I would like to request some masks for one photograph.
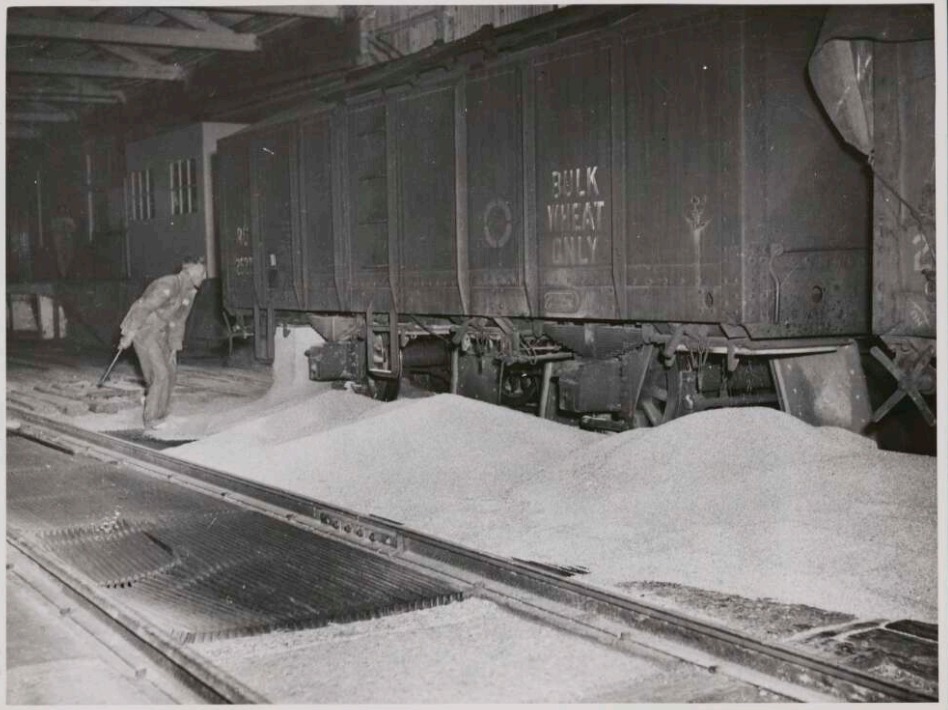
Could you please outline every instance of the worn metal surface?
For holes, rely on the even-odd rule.
[[[873,217],[873,253],[874,277],[872,330],[876,334],[932,337],[936,335],[935,257],[936,253],[934,140],[935,54],[932,40],[900,43],[875,42],[873,51],[875,88],[874,101],[876,136],[874,166],[877,176],[874,182]],[[914,213],[904,203],[914,206]]]
[[[458,362],[458,377],[457,394],[478,400],[499,405],[501,396],[501,365],[492,357],[461,357]]]
[[[363,312],[371,306],[378,311],[392,307],[392,298],[388,279],[389,259],[389,228],[387,138],[385,104],[373,99],[369,104],[348,107],[347,116],[347,181],[346,198],[350,215],[348,229],[349,262],[346,274],[350,291],[349,310]]]
[[[642,328],[634,326],[615,326],[592,323],[577,325],[546,323],[543,330],[544,334],[582,357],[597,358],[604,358],[617,356],[629,350],[639,347],[645,343]]]
[[[219,143],[217,160],[218,172],[216,177],[219,200],[219,239],[222,267],[222,283],[224,306],[232,310],[251,308],[255,303],[254,280],[255,263],[254,234],[251,229],[250,173],[248,139],[244,134]]]
[[[858,346],[851,344],[834,352],[793,357],[772,358],[771,365],[782,410],[802,420],[818,426],[835,426],[861,433],[871,421],[872,411],[867,378],[862,366]]]
[[[333,231],[334,210],[337,186],[332,183],[331,122],[330,114],[327,110],[300,122],[299,172],[300,178],[300,241],[305,308],[312,310],[335,311],[340,309],[340,303],[335,278],[335,262],[336,252]]]
[[[643,319],[740,320],[737,274],[726,275],[725,248],[739,245],[741,219],[738,189],[742,180],[739,161],[742,125],[739,92],[743,76],[741,25],[720,13],[704,13],[664,22],[651,29],[629,30],[623,43],[621,60],[626,73],[625,114],[626,118],[627,206],[626,254],[628,274],[627,290],[630,316]]]
[[[158,621],[172,637],[183,641],[259,633],[278,628],[303,628],[360,619],[435,605],[462,598],[458,589],[396,565],[382,557],[219,499],[142,475],[122,466],[73,457],[15,437],[7,442],[12,449],[32,456],[31,464],[8,467],[8,532],[39,544],[98,585],[109,588],[115,600],[147,617]]]
[[[502,313],[506,315],[527,315],[529,311],[524,283],[523,154],[521,73],[515,66],[498,71],[477,73],[466,80],[467,170],[468,249],[472,296],[471,311],[475,313]]]
[[[257,247],[256,271],[258,300],[261,304],[277,308],[300,309],[300,299],[296,292],[295,275],[300,264],[295,215],[292,209],[294,197],[292,189],[296,170],[297,147],[295,125],[278,126],[254,134],[250,141],[251,205],[253,226]]]
[[[361,380],[365,378],[366,358],[366,346],[365,341],[349,340],[344,342],[328,342],[308,350],[306,354],[309,362],[309,378],[317,381],[348,380]]]
[[[300,176],[300,239],[305,309],[314,310],[334,311],[340,309],[340,301],[335,276],[334,208],[338,187],[332,180],[331,133],[331,114],[327,111],[314,115],[300,124],[299,172]]]
[[[399,193],[398,208],[400,217],[398,234],[399,264],[399,309],[404,312],[421,313],[461,313],[461,302],[458,284],[455,217],[457,197],[455,191],[455,93],[452,85],[412,92],[397,101]]]
[[[612,204],[611,71],[615,59],[610,47],[597,42],[576,47],[568,46],[532,62],[530,68],[536,83],[535,133],[537,142],[536,163],[536,226],[539,244],[537,259],[540,277],[540,315],[557,317],[614,318],[618,317],[612,273],[612,214],[622,206]]]
[[[744,53],[745,146],[743,177],[743,323],[762,325],[754,334],[758,337],[784,336],[866,332],[869,304],[868,260],[850,249],[868,253],[868,186],[865,172],[831,127],[808,85],[804,71],[824,13],[820,8],[756,8],[747,11]],[[775,315],[775,292],[772,257],[776,254],[788,254],[810,252],[817,261],[798,265],[793,275],[804,304],[808,285],[820,285],[826,298],[820,318],[813,319],[807,310]],[[848,266],[832,263],[833,253],[847,254]],[[777,279],[786,279],[793,265],[777,274]],[[812,284],[805,282],[812,271]]]
[[[564,371],[559,378],[559,409],[574,413],[597,412],[619,412],[622,407],[622,368],[619,358],[609,358],[580,364],[577,368]]]
[[[818,8],[677,8],[628,11],[607,27],[562,20],[549,34],[496,31],[489,42],[478,38],[362,74],[348,91],[327,88],[324,105],[297,111],[251,132],[255,231],[261,250],[254,263],[232,243],[239,216],[222,215],[226,261],[238,272],[255,263],[260,301],[285,309],[413,312],[588,319],[743,323],[755,339],[861,334],[869,330],[870,274],[866,173],[838,138],[809,89],[804,70],[824,13]],[[244,164],[224,150],[222,185],[243,185]],[[890,308],[891,289],[876,294],[886,312],[905,313],[915,308],[902,297]],[[917,82],[924,82],[923,51],[911,65]],[[244,287],[240,273],[228,278],[228,293]],[[280,157],[261,155],[269,140]],[[236,197],[224,210],[246,209]],[[876,258],[886,247],[877,234]],[[490,51],[507,43],[511,51]]]

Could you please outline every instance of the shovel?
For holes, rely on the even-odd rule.
[[[109,366],[100,378],[97,383],[97,387],[102,387],[107,380],[118,359],[123,352],[122,348],[119,348],[114,358]]]

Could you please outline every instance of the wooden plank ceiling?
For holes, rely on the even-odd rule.
[[[81,120],[83,114],[109,104],[126,104],[167,84],[185,82],[198,64],[226,61],[228,56],[260,52],[262,36],[310,18],[342,19],[341,7],[326,5],[285,6],[173,7],[149,6],[126,7],[78,6],[9,8],[7,26],[7,137],[40,138],[42,126]]]

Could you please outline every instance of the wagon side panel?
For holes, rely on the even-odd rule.
[[[221,271],[224,307],[229,310],[250,309],[254,304],[254,236],[251,229],[249,151],[247,139],[242,136],[220,141],[218,145],[219,227],[219,240],[223,267]]]
[[[398,100],[397,116],[398,136],[397,162],[398,166],[399,254],[399,310],[416,313],[460,313],[461,309],[458,276],[456,221],[455,158],[455,91],[453,85],[444,85],[411,93]]]
[[[471,312],[478,314],[498,314],[506,316],[524,316],[530,314],[525,279],[523,182],[522,73],[516,66],[511,66],[500,70],[476,74],[468,78],[465,84],[467,161],[468,258],[472,299]]]
[[[846,148],[822,110],[804,71],[824,15],[817,9],[807,12],[800,8],[766,8],[766,12],[748,9],[745,55],[744,111],[745,139],[744,321],[758,337],[813,336],[866,333],[869,328],[869,210],[867,173],[856,156]]]
[[[613,270],[613,212],[616,208],[612,195],[612,105],[611,80],[613,53],[608,43],[597,42],[584,45],[571,45],[534,60],[531,67],[535,103],[532,117],[535,140],[535,227],[537,236],[540,314],[547,317],[617,318],[619,314]]]
[[[301,123],[300,152],[301,195],[300,200],[301,237],[306,303],[306,308],[312,310],[340,310],[340,301],[335,278],[334,218],[333,208],[335,193],[332,175],[330,114],[326,112],[308,118]]]
[[[259,248],[257,265],[258,289],[261,305],[289,309],[299,309],[301,305],[300,257],[298,251],[298,233],[295,223],[295,199],[293,194],[297,178],[297,144],[294,124],[285,124],[255,133],[250,143],[251,183]]]
[[[626,296],[630,318],[647,320],[734,321],[740,315],[739,262],[740,228],[739,164],[740,154],[740,98],[734,76],[740,72],[740,37],[732,23],[719,13],[671,19],[662,24],[629,31],[623,37],[626,137],[626,204],[625,257],[627,261]]]
[[[357,311],[367,310],[384,311],[393,307],[392,292],[389,276],[389,192],[387,122],[386,106],[382,101],[374,100],[365,104],[349,106],[346,125],[347,135],[347,218],[348,274],[351,309]]]

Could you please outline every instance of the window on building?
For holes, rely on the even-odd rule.
[[[129,176],[128,185],[129,206],[128,211],[129,221],[146,221],[154,218],[154,190],[151,169],[146,169],[141,171],[132,171]]]
[[[196,162],[194,158],[171,161],[170,166],[171,206],[171,215],[193,213],[198,211],[198,195]]]

